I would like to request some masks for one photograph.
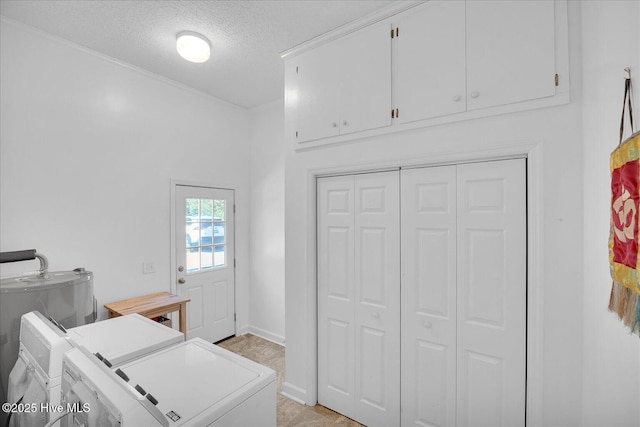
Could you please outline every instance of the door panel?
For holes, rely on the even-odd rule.
[[[176,292],[191,299],[187,312],[187,338],[200,337],[212,343],[235,334],[235,291],[234,252],[234,218],[233,211],[234,199],[233,190],[177,185],[175,201],[176,262],[177,276]]]
[[[503,230],[467,230],[467,239],[460,248],[466,251],[466,257],[469,261],[465,281],[468,285],[466,291],[459,296],[466,308],[461,313],[462,321],[475,323],[475,324],[500,328],[504,327],[505,291],[505,238]]]
[[[318,400],[321,404],[368,425],[397,425],[399,418],[399,216],[398,172],[389,172],[364,175],[324,178],[318,180],[318,363]]]
[[[511,424],[503,422],[502,416],[503,408],[508,402],[504,401],[506,397],[503,388],[504,380],[504,359],[493,357],[465,350],[464,356],[465,360],[464,375],[466,383],[462,390],[466,404],[464,410],[468,415],[469,425],[482,427],[503,426],[510,426]]]
[[[333,177],[320,179],[317,183],[318,259],[318,402],[351,418],[355,418],[355,384],[354,323],[355,319],[354,298],[354,177]]]
[[[457,424],[461,426],[475,425],[510,426],[525,425],[526,331],[526,166],[524,158],[512,160],[458,165],[458,397]]]
[[[437,426],[446,426],[451,404],[447,400],[448,393],[451,387],[452,379],[448,377],[451,373],[450,367],[451,349],[445,346],[419,340],[415,340],[414,354],[417,365],[413,366],[416,383],[416,399],[420,404],[413,420],[416,425]]]
[[[369,426],[386,426],[398,424],[400,415],[400,321],[400,291],[399,174],[395,171],[354,176],[355,202],[355,256],[356,322],[358,333],[355,344],[355,358],[359,372],[355,388],[356,395],[355,420]]]
[[[327,383],[327,387],[339,393],[348,398],[351,394],[352,386],[349,380],[352,376],[349,371],[350,366],[352,366],[353,353],[351,350],[351,324],[333,319],[327,319],[327,346],[332,349],[328,354],[327,363],[331,368],[327,370],[329,377]]]
[[[402,425],[437,426],[455,426],[456,365],[456,166],[439,167],[402,170],[401,178],[402,244],[402,335],[401,339],[402,355],[401,373],[402,383]]]
[[[385,308],[386,296],[385,282],[386,276],[385,268],[386,250],[386,229],[360,228],[360,242],[359,247],[361,250],[359,268],[360,286],[360,303]]]

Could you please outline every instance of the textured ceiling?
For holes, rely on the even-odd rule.
[[[264,104],[282,97],[283,89],[283,64],[279,54],[283,51],[389,5],[391,1],[134,1],[90,1],[0,0],[0,11],[2,15],[122,61],[181,83],[237,105],[248,108]],[[205,64],[192,64],[179,57],[175,49],[175,34],[185,30],[198,32],[206,36],[212,43],[212,59]]]

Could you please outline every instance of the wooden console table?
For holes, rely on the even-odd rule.
[[[129,314],[136,313],[149,318],[160,316],[166,316],[170,312],[179,311],[179,330],[184,334],[186,340],[186,304],[192,300],[166,292],[152,294],[110,303],[104,305],[108,312],[108,318],[116,317]]]

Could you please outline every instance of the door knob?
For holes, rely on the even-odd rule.
[[[179,266],[178,269],[179,272],[183,272],[184,271],[184,267],[183,266]]]
[[[179,278],[178,281],[179,284],[183,284],[187,282],[186,281],[184,278]]]

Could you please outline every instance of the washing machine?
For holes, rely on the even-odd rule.
[[[137,314],[131,314],[73,328],[67,330],[54,320],[47,318],[36,310],[21,317],[19,357],[9,377],[8,402],[13,403],[20,402],[29,411],[18,411],[11,415],[12,425],[22,425],[37,426],[44,425],[50,419],[51,409],[59,406],[63,355],[68,351],[76,347],[83,347],[107,367],[116,367],[169,346],[184,342],[183,334]]]
[[[65,354],[63,364],[62,395],[62,407],[70,411],[60,415],[63,426],[119,426],[123,427],[156,426],[176,427],[183,426],[227,427],[231,426],[276,427],[276,374],[273,370],[198,338],[190,340],[124,364],[117,368],[108,368],[94,355],[82,348],[73,349]]]

